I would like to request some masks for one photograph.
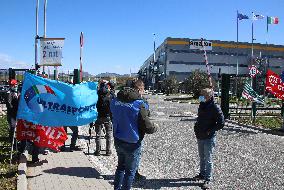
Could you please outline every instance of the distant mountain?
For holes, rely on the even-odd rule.
[[[106,77],[119,77],[122,75],[115,73],[111,73],[105,72],[107,73],[101,73],[96,75],[95,77],[103,77],[101,78]]]

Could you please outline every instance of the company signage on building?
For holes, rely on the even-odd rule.
[[[40,39],[40,65],[47,66],[61,66],[62,64],[62,51],[64,44],[64,42],[65,38],[44,38]]]
[[[196,41],[191,40],[190,39],[189,44],[190,49],[199,49],[203,50],[202,42],[203,42],[203,43],[205,50],[212,50],[212,42],[208,41]]]

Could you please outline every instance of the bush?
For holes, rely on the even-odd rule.
[[[9,135],[8,123],[7,122],[6,117],[0,117],[0,185],[1,189],[5,189],[9,190],[16,189],[16,185],[17,167],[17,162],[16,164],[14,159],[13,161],[11,167],[9,163],[10,159],[10,152],[11,144],[8,137]]]
[[[193,94],[194,99],[195,98],[199,97],[200,93],[201,90],[205,88],[210,87],[207,73],[200,70],[196,70],[192,72],[188,78],[184,81],[185,85],[185,91]],[[213,81],[212,82],[213,84]]]

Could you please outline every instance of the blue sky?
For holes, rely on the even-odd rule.
[[[63,53],[63,66],[59,68],[60,72],[79,68],[79,41],[80,31],[84,32],[85,43],[83,53],[84,64],[82,69],[93,74],[104,72],[115,72],[121,74],[138,71],[138,69],[153,51],[153,33],[156,33],[156,44],[160,45],[167,37],[190,38],[205,38],[211,40],[217,40],[236,41],[236,10],[250,16],[252,11],[265,16],[278,16],[280,21],[279,25],[271,25],[268,37],[268,42],[273,44],[284,45],[284,14],[283,10],[284,0],[272,0],[268,1],[254,0],[205,0],[201,1],[187,0],[66,0],[48,0],[47,9],[47,37],[66,37]],[[37,0],[2,0],[0,4],[0,38],[1,42],[0,49],[0,68],[19,67],[31,68],[34,63],[35,10]],[[239,41],[251,42],[251,21],[244,20],[239,23]],[[257,43],[266,43],[266,20],[255,21],[254,30]],[[40,0],[39,35],[43,36],[43,8],[44,0]]]

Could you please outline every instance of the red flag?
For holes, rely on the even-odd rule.
[[[277,74],[270,70],[267,71],[266,84],[266,90],[273,94],[277,97],[284,100],[284,84],[280,77]]]
[[[56,151],[59,151],[59,147],[63,146],[65,141],[67,140],[67,134],[64,129],[64,127],[49,127],[40,125],[36,125],[30,122],[24,121],[26,120],[19,119],[17,122],[17,139],[20,140],[29,140],[33,142],[36,146],[40,147],[44,147],[52,149]]]

